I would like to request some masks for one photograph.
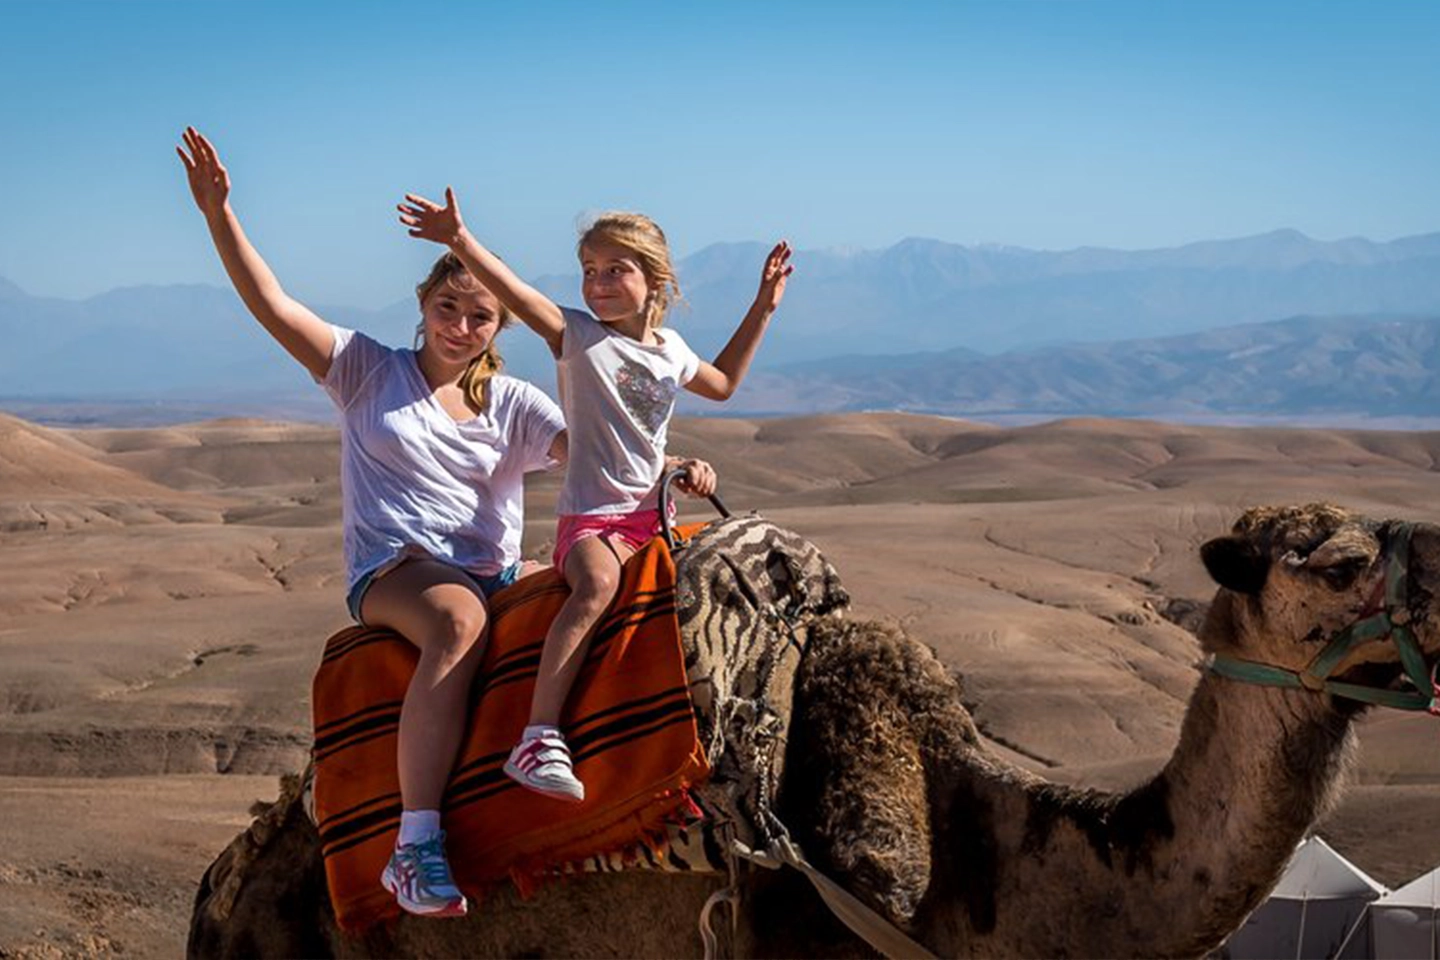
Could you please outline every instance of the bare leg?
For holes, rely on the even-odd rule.
[[[561,713],[592,640],[594,627],[618,591],[622,564],[636,551],[616,538],[607,543],[595,536],[578,541],[565,558],[563,574],[572,591],[547,632],[538,671],[529,724],[558,727]]]
[[[402,803],[405,810],[438,810],[463,736],[469,692],[486,643],[488,622],[487,609],[471,581],[460,571],[434,560],[411,560],[374,582],[364,596],[362,611],[366,624],[395,628],[420,650],[420,658],[402,704],[397,757]]]

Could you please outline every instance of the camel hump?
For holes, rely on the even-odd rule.
[[[729,517],[706,526],[677,551],[677,610],[698,731],[712,768],[712,777],[697,797],[711,814],[733,823],[737,837],[749,847],[764,849],[786,832],[771,808],[783,772],[784,750],[792,712],[795,678],[811,625],[821,618],[842,614],[850,600],[834,568],[808,539],[759,516]]]
[[[335,934],[333,918],[327,914],[324,868],[315,827],[304,811],[305,775],[286,774],[281,778],[279,799],[272,803],[256,803],[251,810],[254,821],[226,847],[202,876],[194,902],[186,949],[189,959],[267,956],[331,956],[328,940]]]

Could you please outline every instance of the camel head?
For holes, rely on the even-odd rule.
[[[1255,678],[1252,663],[1290,674],[1290,680],[1310,689],[1344,694],[1347,683],[1415,698],[1431,696],[1428,673],[1440,657],[1440,612],[1434,599],[1440,592],[1440,526],[1371,520],[1331,504],[1312,504],[1301,507],[1255,508],[1242,515],[1228,535],[1210,541],[1201,548],[1206,568],[1221,587],[1199,636],[1204,647],[1214,657],[1217,668],[1238,663]]]

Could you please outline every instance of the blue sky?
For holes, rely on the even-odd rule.
[[[642,209],[660,221],[681,257],[716,241],[790,239],[798,247],[883,247],[909,236],[1054,249],[1093,245],[1138,249],[1293,227],[1322,240],[1358,235],[1377,240],[1440,230],[1440,4],[1424,2],[1141,2],[671,3],[414,3],[0,2],[0,177],[10,201],[0,220],[0,275],[36,295],[79,297],[136,283],[224,282],[172,151],[181,128],[192,122],[214,138],[235,179],[233,201],[252,236],[291,291],[312,302],[378,307],[407,297],[433,253],[394,224],[393,204],[406,189],[435,194],[454,184],[473,230],[527,275],[570,271],[577,218],[604,208]]]

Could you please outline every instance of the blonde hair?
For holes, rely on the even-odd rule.
[[[577,244],[577,253],[583,260],[584,248],[594,241],[608,242],[624,248],[634,254],[652,292],[645,303],[645,318],[648,328],[661,327],[669,309],[681,301],[681,292],[665,235],[659,226],[647,216],[637,213],[612,211],[599,214],[582,233]]]
[[[485,350],[468,365],[458,381],[467,402],[474,410],[485,410],[488,398],[487,381],[502,369],[504,361],[492,341]],[[434,263],[427,277],[416,286],[416,295],[422,310],[427,298],[447,280],[454,289],[469,293],[485,288],[453,253],[447,252]],[[513,324],[513,316],[502,302],[497,332]],[[424,317],[416,328],[414,347],[420,349],[424,341]]]

